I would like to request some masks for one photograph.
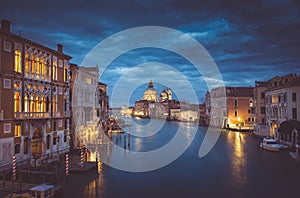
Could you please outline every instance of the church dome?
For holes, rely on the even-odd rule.
[[[150,102],[158,102],[158,94],[156,90],[153,86],[152,80],[151,82],[150,80],[148,87],[145,91],[143,96],[143,100],[146,100]]]
[[[168,93],[164,90],[163,90],[160,95],[160,99],[163,103],[163,101],[167,101],[168,99]]]

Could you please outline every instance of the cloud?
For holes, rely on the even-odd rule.
[[[80,65],[86,55],[94,46],[108,37],[120,31],[138,26],[164,26],[176,29],[196,39],[206,48],[216,62],[227,85],[242,86],[248,86],[253,85],[255,80],[267,80],[279,74],[283,75],[289,73],[300,73],[299,64],[300,38],[300,2],[292,0],[284,1],[262,1],[258,0],[241,2],[236,0],[225,1],[179,0],[128,1],[118,0],[113,2],[93,0],[86,2],[80,0],[64,1],[36,1],[32,0],[24,1],[11,0],[0,4],[0,17],[5,18],[12,21],[12,31],[17,34],[20,29],[24,37],[43,44],[56,50],[56,43],[64,43],[64,52],[73,57],[72,62]],[[158,62],[171,65],[183,74],[192,84],[198,94],[203,94],[206,87],[201,74],[197,73],[188,61],[174,53],[152,49],[134,50],[119,57],[111,64],[103,79],[111,87],[125,73],[137,65],[148,62]],[[157,76],[167,79],[173,74],[163,70],[155,72]],[[170,45],[171,40],[166,39],[159,41],[165,45]],[[121,50],[112,45],[106,52]],[[130,80],[140,80],[141,76],[131,76]],[[145,38],[141,35],[137,35],[141,43]],[[178,42],[188,37],[183,37],[176,40]],[[119,42],[126,44],[123,39]],[[212,74],[210,80],[214,80]],[[191,53],[195,50],[190,48]],[[134,74],[139,75],[136,71]]]

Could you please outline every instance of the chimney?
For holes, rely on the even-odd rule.
[[[57,44],[57,50],[59,53],[63,53],[63,45],[61,44]]]
[[[10,26],[11,22],[7,20],[3,19],[1,21],[1,30],[4,32],[10,32]]]

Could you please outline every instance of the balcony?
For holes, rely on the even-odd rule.
[[[48,118],[50,117],[50,113],[48,112],[15,112],[15,118]]]

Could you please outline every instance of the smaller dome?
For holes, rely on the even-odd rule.
[[[163,90],[160,95],[160,100],[163,101],[167,101],[168,99],[168,93],[164,90]]]

